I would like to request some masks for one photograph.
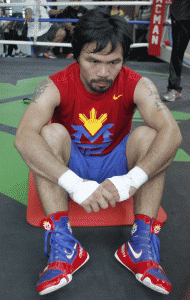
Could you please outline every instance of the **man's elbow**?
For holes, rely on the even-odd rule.
[[[20,137],[16,134],[16,136],[14,142],[14,147],[20,152],[22,148],[22,142]]]
[[[17,152],[21,153],[23,148],[24,148],[24,145],[26,141],[26,137],[23,131],[21,130],[17,130],[14,142],[14,147],[19,151]]]
[[[181,132],[179,133],[178,144],[179,142],[178,149],[182,143],[183,140]]]
[[[180,130],[178,126],[178,124],[175,129],[173,131],[174,140],[176,145],[177,150],[180,146],[182,142],[182,135]]]

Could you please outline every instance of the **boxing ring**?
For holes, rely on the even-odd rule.
[[[190,188],[190,174],[189,170],[190,162],[190,97],[189,68],[186,63],[182,73],[183,99],[170,103],[165,103],[178,123],[182,133],[183,141],[177,153],[173,163],[167,171],[166,185],[161,205],[167,214],[167,219],[159,236],[161,244],[161,264],[173,285],[171,293],[165,296],[155,292],[138,283],[132,274],[123,267],[114,259],[113,254],[130,236],[131,226],[116,226],[74,227],[72,232],[90,254],[91,258],[84,268],[77,272],[70,284],[54,293],[42,297],[37,294],[36,287],[38,276],[47,263],[43,253],[43,241],[44,229],[31,226],[26,219],[29,181],[29,170],[20,157],[13,145],[18,124],[28,104],[23,99],[32,97],[35,88],[40,81],[52,74],[68,66],[74,60],[69,60],[62,56],[55,59],[31,58],[29,54],[27,58],[0,58],[1,69],[0,74],[0,161],[1,168],[0,179],[1,230],[0,234],[2,255],[0,261],[1,276],[0,287],[0,295],[2,299],[10,300],[41,299],[73,299],[80,300],[88,298],[92,300],[125,300],[166,300],[189,300],[190,296],[189,282],[190,276],[190,247],[189,224],[190,206],[189,202]],[[172,48],[164,41],[170,41],[169,33],[170,23],[163,27],[163,34],[161,42],[161,56],[150,57],[147,61],[129,60],[125,65],[138,73],[151,79],[156,86],[161,97],[166,90],[168,77],[168,58]],[[66,43],[40,43],[35,41],[14,41],[0,40],[0,45],[7,44],[14,44],[30,47],[34,45],[45,45],[70,48],[72,44]],[[144,123],[137,111],[134,116],[132,129]],[[148,48],[148,43],[137,44],[134,39],[131,49],[138,49]],[[128,3],[121,1],[120,5],[151,5],[151,3],[137,1]],[[92,5],[92,2],[84,2],[69,2],[69,5]],[[100,5],[113,5],[113,2],[93,2],[93,6]],[[68,2],[52,2],[48,5],[67,6]],[[132,20],[127,20],[131,26],[139,25],[142,21]],[[65,22],[69,20],[57,19],[50,19],[51,22]],[[9,7],[14,4],[0,4],[0,6]],[[24,22],[23,18],[15,20]],[[185,58],[188,63],[188,52]],[[7,17],[8,21],[14,19]],[[48,21],[43,19],[37,21]]]
[[[163,2],[165,2],[166,8],[165,13],[165,17],[164,28],[161,38],[160,46],[161,48],[161,55],[159,55],[160,59],[169,62],[171,54],[172,47],[171,34],[170,29],[171,25],[168,21],[169,13],[169,5],[171,4],[170,0],[167,2],[163,1],[157,1],[159,5]],[[33,41],[20,41],[0,40],[0,45],[6,44],[10,44],[30,46],[36,45],[43,46],[47,46],[66,47],[71,48],[71,43],[55,43],[37,42],[37,30],[35,30],[34,39]],[[63,23],[72,21],[73,23],[78,21],[78,19],[58,19],[60,18],[52,19],[41,19],[36,15],[34,19],[31,20],[35,25],[37,29],[37,23],[40,22]],[[119,4],[121,6],[131,6],[144,5],[148,6],[152,5],[152,2],[140,1],[132,1],[128,2],[124,1],[120,1]],[[126,20],[130,25],[144,25],[149,25],[150,21]],[[190,44],[184,56],[184,64],[190,68]],[[134,32],[133,34],[133,43],[130,48],[149,47],[149,43],[135,43],[134,39]],[[0,21],[18,21],[23,22],[26,20],[22,18],[4,17],[0,17]],[[70,6],[79,5],[92,6],[92,2],[69,2]],[[67,6],[68,2],[49,2],[51,7],[54,3],[58,7]],[[93,2],[93,7],[98,6],[105,5],[105,2]],[[13,5],[10,3],[0,3],[0,7],[10,7]],[[14,6],[24,6],[24,3],[14,3]],[[106,1],[106,5],[113,5],[114,2]],[[36,7],[39,7],[40,3],[40,0],[36,0]],[[160,7],[158,7],[156,12],[159,12]],[[134,26],[133,33],[136,27]]]

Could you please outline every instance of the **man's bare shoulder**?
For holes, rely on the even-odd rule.
[[[148,105],[150,108],[152,104],[154,106],[157,108],[157,112],[159,112],[163,110],[166,110],[167,108],[160,98],[159,93],[155,85],[150,79],[146,77],[142,77],[137,84],[135,92],[135,104],[138,106],[140,104]]]
[[[46,78],[39,83],[36,88],[33,95],[31,103],[32,102],[37,104],[39,100],[43,101],[46,99],[47,102],[49,100],[47,99],[52,99],[53,103],[54,102],[55,106],[59,105],[60,99],[60,95],[58,90],[56,86],[50,78]]]

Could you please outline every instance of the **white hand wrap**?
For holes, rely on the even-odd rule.
[[[141,167],[135,166],[133,169],[128,172],[126,176],[128,176],[130,178],[131,182],[131,186],[133,186],[137,189],[141,187],[147,180],[148,182],[148,178],[147,174],[140,168]]]
[[[120,198],[120,202],[128,199],[129,197],[130,183],[130,178],[127,178],[127,175],[124,175],[120,176],[115,176],[111,178],[108,178],[115,186],[118,191]]]
[[[131,186],[133,186],[137,189],[142,185],[148,180],[148,176],[147,175],[140,167],[136,166],[127,174],[122,176],[115,176],[111,178],[108,178],[115,186],[117,188],[120,198],[120,202],[128,199],[129,197],[129,191]]]
[[[99,187],[99,184],[97,182],[93,181],[85,181],[84,183],[82,178],[81,178],[72,171],[70,170],[69,170],[63,174],[58,180],[58,185],[59,185],[66,190],[69,194],[73,193],[73,200],[80,205]]]

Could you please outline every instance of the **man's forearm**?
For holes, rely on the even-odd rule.
[[[28,22],[30,23],[32,18],[32,9],[28,8],[26,8],[25,11],[25,22],[29,23]]]
[[[22,137],[16,137],[15,142],[15,146],[24,161],[30,169],[32,171],[36,174],[40,175],[49,180],[57,184],[59,178],[64,172],[68,170],[64,163],[55,157],[45,140],[38,134],[34,131],[30,131],[26,129],[22,131]]]
[[[60,12],[61,11],[52,9],[48,12],[50,16],[52,16],[60,14]]]
[[[32,9],[28,8],[26,8],[25,11],[25,16],[29,16],[32,17]]]
[[[173,160],[182,140],[180,131],[176,128],[175,130],[169,130],[165,128],[164,128],[158,132],[150,147],[148,152],[146,154],[141,160],[137,162],[137,166],[138,166],[144,170],[148,176],[149,179],[153,177],[161,172],[166,170],[169,166]]]
[[[4,30],[9,27],[11,22],[5,22],[3,25],[3,30]]]

